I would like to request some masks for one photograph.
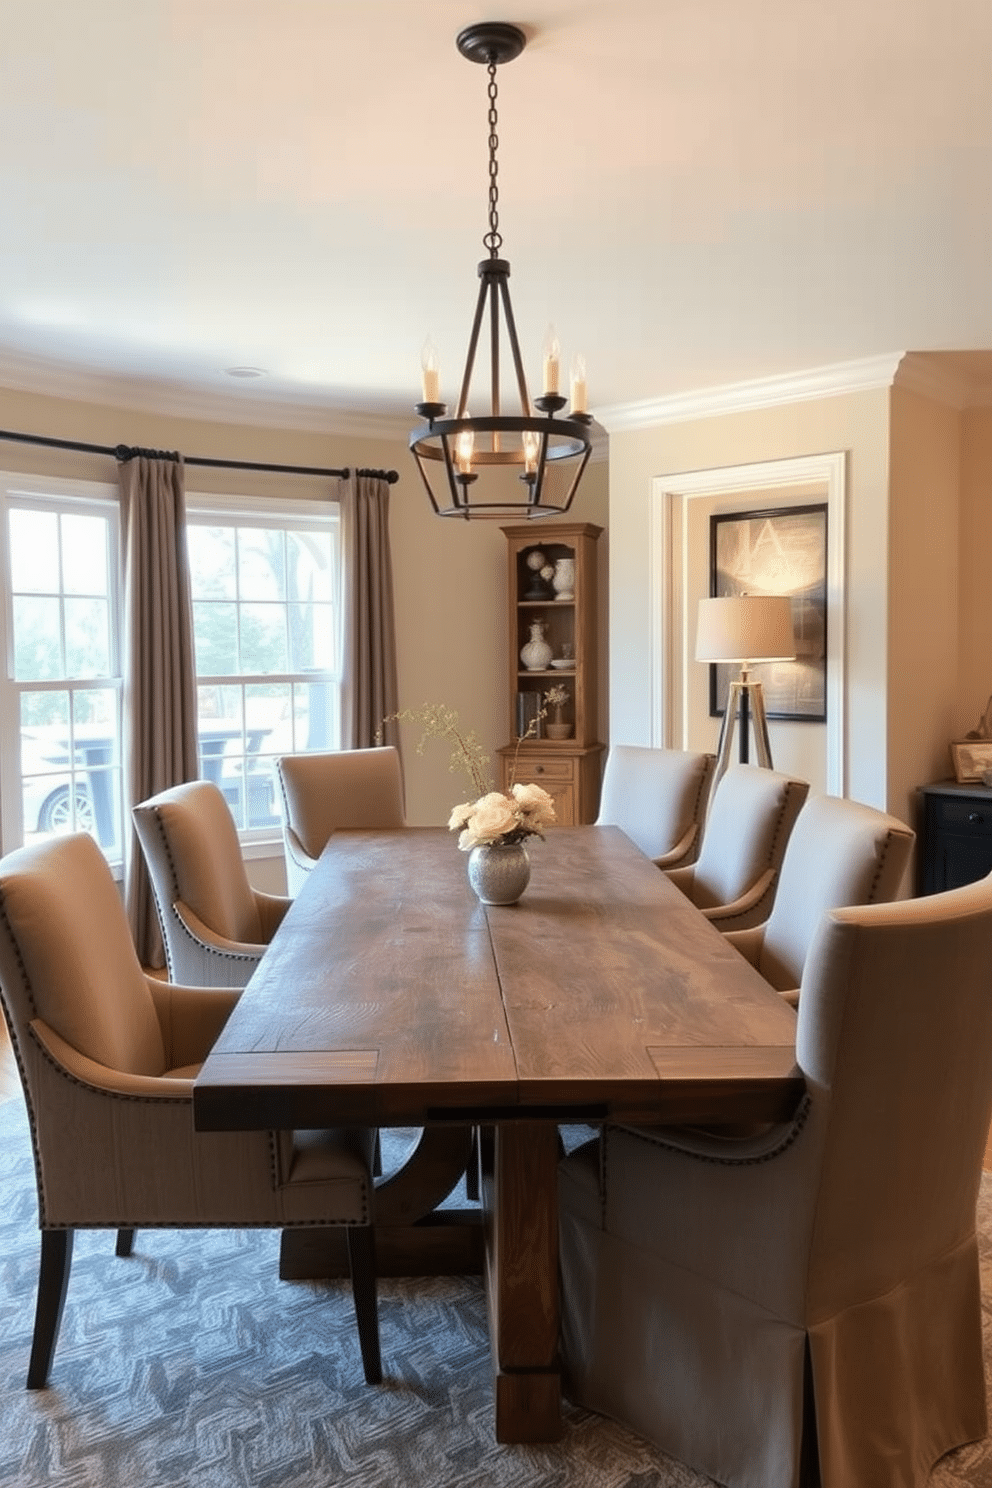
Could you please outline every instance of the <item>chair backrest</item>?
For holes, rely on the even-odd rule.
[[[833,908],[888,902],[899,893],[916,834],[898,819],[850,799],[818,795],[807,800],[800,813],[787,844],[774,903],[765,928],[757,966],[766,980],[781,991],[799,987],[809,946],[824,915]]]
[[[778,873],[792,828],[809,791],[808,783],[766,768],[737,764],[726,771],[717,784],[709,810],[699,856],[695,865],[691,897],[701,909],[734,902],[767,872]]]
[[[146,861],[165,937],[171,932],[171,905],[178,899],[188,906],[209,929],[230,940],[255,944],[263,942],[261,919],[248,879],[233,818],[221,790],[211,781],[194,781],[164,791],[133,808],[134,824]]]
[[[807,959],[799,1005],[796,1050],[815,1104],[828,1108],[813,1235],[811,1311],[831,1308],[839,1295],[881,1296],[898,1281],[919,1274],[925,1260],[947,1255],[973,1232],[983,1153],[992,1115],[992,875],[978,882],[934,896],[830,911],[815,934]]]
[[[318,857],[335,829],[389,829],[404,826],[404,805],[399,753],[393,745],[372,748],[288,755],[276,760],[286,822],[310,858]]]
[[[0,988],[14,1039],[25,1047],[31,1020],[40,1019],[81,1054],[112,1069],[140,1075],[161,1075],[166,1068],[162,1035],[146,979],[135,953],[121,897],[106,861],[90,835],[78,834],[57,838],[17,850],[0,861]],[[20,1060],[22,1074],[31,1066]]]
[[[597,825],[617,825],[648,856],[670,866],[692,863],[698,853],[703,819],[716,756],[711,754],[627,745],[611,745],[604,772]]]

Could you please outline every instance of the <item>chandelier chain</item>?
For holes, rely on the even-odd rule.
[[[497,68],[495,58],[491,56],[488,65],[489,82],[488,87],[489,106],[488,111],[489,134],[488,138],[489,154],[489,210],[488,214],[489,228],[482,241],[493,259],[497,258],[503,241],[499,229],[498,204],[498,172],[497,151],[499,142],[497,130],[498,119],[497,110],[497,98],[498,94],[496,78]]]

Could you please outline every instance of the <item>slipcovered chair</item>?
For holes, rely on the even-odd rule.
[[[793,1120],[744,1140],[724,1140],[688,1129],[607,1127],[600,1139],[571,1153],[559,1167],[564,1374],[573,1402],[621,1420],[690,1467],[734,1488],[787,1488],[822,1479],[822,1488],[923,1488],[940,1455],[987,1432],[975,1211],[992,1100],[992,876],[942,895],[831,911],[822,921],[805,962],[795,1048],[808,1091]]]
[[[710,805],[698,858],[693,865],[667,870],[672,880],[720,930],[749,928],[767,919],[774,901],[779,874],[791,831],[809,790],[809,783],[762,767],[739,765],[730,767],[717,783]]]
[[[818,796],[808,799],[800,813],[786,849],[771,915],[761,926],[726,932],[726,937],[792,1005],[797,1005],[804,964],[809,946],[824,914],[833,908],[891,901],[899,894],[916,834],[900,820],[867,806],[845,798]]]
[[[205,1133],[193,1129],[192,1082],[240,994],[237,989],[180,988],[146,976],[137,961],[119,892],[106,862],[90,835],[78,834],[15,851],[0,862],[0,991],[27,1103],[37,1176],[41,1263],[28,1388],[42,1388],[48,1379],[69,1278],[74,1230],[116,1228],[118,1256],[130,1256],[135,1228],[346,1226],[363,1367],[370,1384],[381,1379],[372,1221],[371,1132],[362,1128],[312,1131]]]
[[[707,799],[715,763],[713,754],[626,745],[612,745],[605,766],[597,825],[616,825],[662,869],[691,864],[698,854]]]
[[[166,790],[133,808],[132,814],[137,835],[146,861],[163,937],[169,981],[183,985],[242,987],[247,983],[291,903],[291,899],[267,894],[250,887],[233,818],[219,786],[209,781],[195,781]]]
[[[276,768],[282,796],[284,845],[288,892],[296,897],[333,832],[339,829],[392,829],[405,825],[400,756],[395,747],[383,746],[343,751],[289,755],[277,759]]]

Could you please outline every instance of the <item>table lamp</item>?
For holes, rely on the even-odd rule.
[[[728,767],[735,723],[740,720],[739,757],[741,763],[749,763],[749,732],[752,719],[759,766],[773,768],[761,681],[751,679],[749,669],[755,662],[795,659],[795,648],[790,599],[786,596],[745,596],[703,598],[699,602],[695,659],[704,662],[740,663],[740,677],[730,683],[719,740],[714,786]]]

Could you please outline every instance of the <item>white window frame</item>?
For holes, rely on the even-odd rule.
[[[4,594],[0,607],[0,833],[0,845],[6,853],[24,842],[23,795],[21,771],[20,696],[27,691],[63,690],[69,693],[109,688],[117,692],[117,735],[123,757],[122,572],[119,490],[113,485],[83,480],[38,476],[0,471],[0,578]],[[110,675],[104,677],[56,678],[40,683],[18,682],[14,676],[13,585],[9,539],[9,512],[13,506],[60,512],[90,512],[111,519],[112,540],[110,544],[108,580],[110,607]],[[123,792],[123,764],[120,758],[114,777],[122,839],[126,831]],[[107,856],[116,877],[122,876],[121,856]]]
[[[308,521],[322,530],[331,529],[335,559],[333,578],[333,601],[336,613],[336,653],[331,667],[308,679],[325,681],[337,690],[338,734],[340,739],[343,671],[343,563],[341,537],[340,503],[331,497],[267,497],[187,491],[185,498],[187,525],[242,525],[248,527],[267,527],[285,531]],[[301,672],[196,676],[196,686],[250,686],[254,682],[297,683],[308,680]],[[239,829],[239,837],[247,857],[270,856],[272,845],[281,844],[281,827]]]

